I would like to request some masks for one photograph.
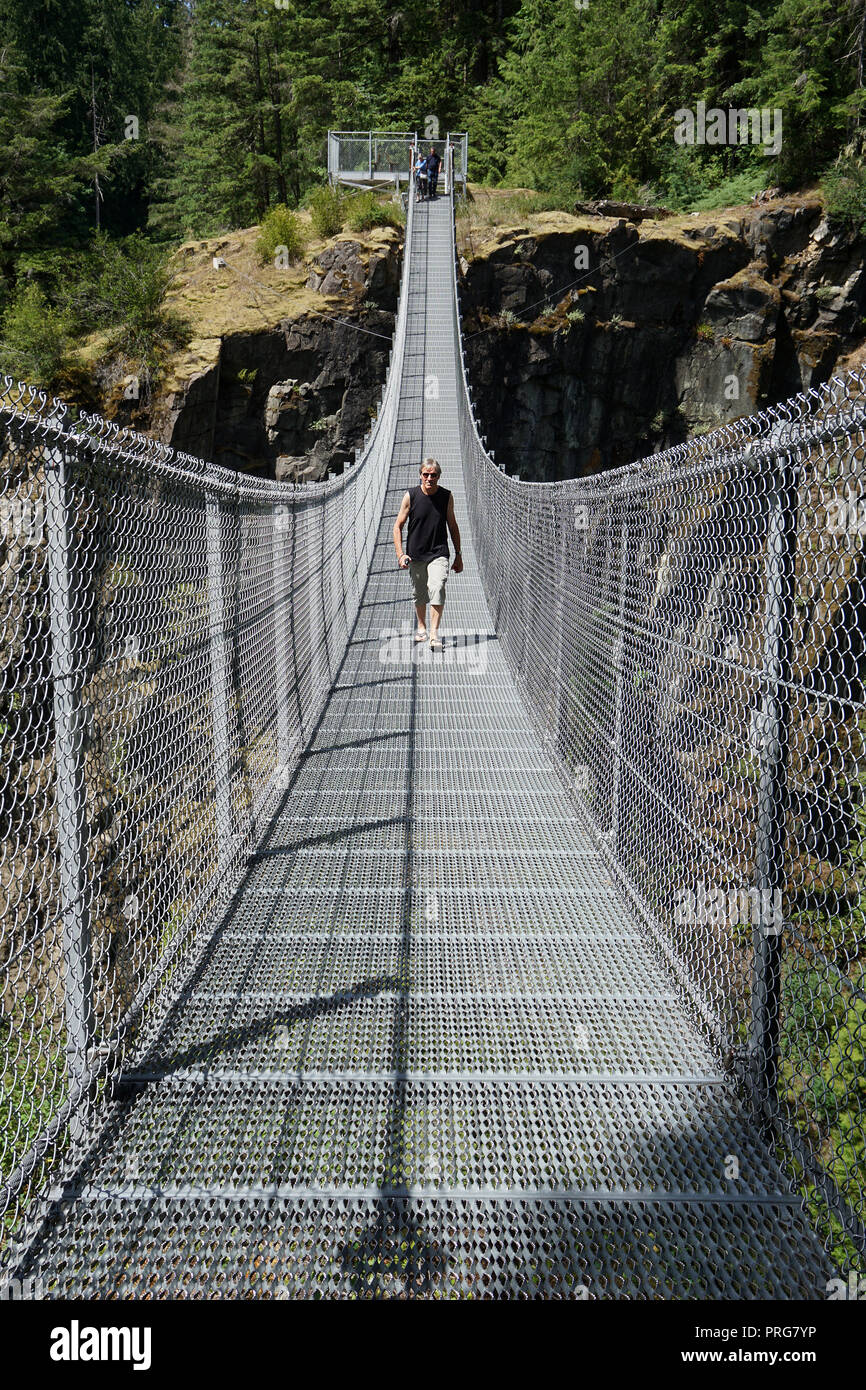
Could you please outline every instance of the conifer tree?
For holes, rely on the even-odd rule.
[[[9,41],[0,48],[0,301],[8,298],[19,261],[23,270],[32,269],[46,249],[56,246],[62,235],[69,207],[82,192],[84,171],[79,162],[68,153],[57,134],[67,112],[63,97],[28,92],[27,76],[20,55]]]

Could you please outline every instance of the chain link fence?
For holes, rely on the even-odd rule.
[[[328,131],[328,175],[331,182],[339,182],[372,184],[384,181],[394,183],[408,178],[411,150],[417,142],[417,135],[412,132],[360,131]]]
[[[482,446],[469,402],[458,392],[469,507],[493,623],[540,732],[554,752],[568,792],[590,823],[621,886],[639,912],[644,930],[724,1067],[751,1099],[757,1123],[778,1151],[837,1265],[863,1270],[866,1185],[864,1103],[866,784],[864,687],[866,616],[866,404],[863,374],[855,374],[680,446],[603,475],[544,485],[507,477]]]
[[[329,131],[327,139],[328,176],[331,183],[343,182],[349,185],[373,185],[384,182],[399,185],[401,180],[408,180],[413,151],[427,152],[431,147],[436,149],[445,164],[448,180],[445,191],[450,189],[453,178],[465,196],[467,174],[468,138],[466,133],[449,133],[440,139],[436,120],[433,135],[427,129],[419,136],[418,132],[395,133],[376,131]],[[449,163],[446,153],[450,145],[453,149],[453,160]]]
[[[73,423],[64,406],[6,377],[0,384],[0,1008],[3,1234],[11,1234],[32,1193],[45,1187],[96,1131],[112,1082],[143,1030],[163,1017],[282,796],[335,678],[359,604],[379,525],[400,393],[400,371],[388,376],[378,418],[359,459],[340,476],[299,487],[243,477],[84,415]],[[404,277],[392,356],[402,358],[408,278]]]

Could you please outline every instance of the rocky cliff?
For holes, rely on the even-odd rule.
[[[801,197],[703,215],[647,217],[635,208],[630,216],[546,213],[494,230],[463,222],[459,236],[467,370],[486,441],[506,469],[532,479],[569,477],[625,463],[825,381],[832,373],[857,360],[864,337],[864,241],[828,227],[819,199]]]
[[[193,325],[193,340],[173,359],[166,379],[148,407],[126,398],[123,377],[107,384],[106,412],[119,422],[143,429],[175,447],[249,473],[295,481],[312,480],[341,469],[368,432],[385,380],[398,300],[403,234],[390,226],[313,244],[305,260],[283,268],[259,263],[254,252],[256,228],[180,247],[181,275],[169,304]]]
[[[507,202],[479,217],[480,198],[458,222],[462,309],[468,372],[483,430],[500,463],[528,478],[553,480],[622,464],[814,386],[858,359],[866,325],[866,247],[861,239],[829,228],[817,197],[788,198],[697,216],[611,205],[531,215],[507,225]],[[312,243],[305,261],[283,270],[257,264],[253,252],[256,229],[181,247],[182,278],[172,304],[193,322],[196,337],[172,364],[170,374],[147,411],[124,398],[121,381],[114,382],[106,412],[183,449],[250,472],[300,481],[338,470],[364,442],[384,383],[399,288],[403,235],[391,227]]]

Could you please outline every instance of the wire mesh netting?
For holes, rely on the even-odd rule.
[[[427,152],[431,147],[436,149],[450,176],[465,188],[466,177],[468,136],[464,133],[449,133],[440,137],[438,119],[432,117],[427,119],[422,133],[394,133],[374,131],[328,131],[328,175],[332,181],[342,181],[349,184],[358,183],[396,182],[408,176],[413,150]],[[446,155],[450,148],[450,161]]]
[[[506,476],[484,451],[465,392],[458,395],[470,514],[490,540],[478,555],[494,622],[520,689],[622,887],[640,912],[645,930],[719,1059],[750,1096],[758,1122],[784,1155],[828,1250],[845,1267],[862,1268],[866,1162],[864,1110],[866,783],[864,698],[866,603],[863,379],[856,373],[696,440],[598,477],[537,485]]]
[[[241,477],[85,416],[73,424],[63,406],[6,378],[0,396],[0,617],[0,735],[2,742],[0,921],[3,1209],[11,1231],[30,1193],[85,1144],[98,1120],[106,1083],[118,1072],[141,1030],[165,1009],[281,796],[321,711],[354,621],[379,522],[400,377],[394,373],[363,457],[340,477],[299,488]]]
[[[416,143],[416,137],[412,132],[400,133],[373,131],[360,132],[330,131],[328,137],[329,176],[333,179],[341,178],[367,181],[384,178],[393,180],[406,176],[409,168],[411,147]]]

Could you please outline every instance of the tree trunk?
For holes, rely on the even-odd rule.
[[[94,65],[91,61],[91,99],[93,134],[93,145],[94,155],[98,150],[98,136],[96,106]],[[101,216],[100,205],[102,198],[98,174],[95,170],[94,175],[95,215],[95,226],[97,233],[101,227]]]
[[[261,71],[261,60],[258,33],[254,32],[253,42],[254,48],[254,69],[256,104],[256,128],[257,152],[263,160],[267,152],[265,128],[262,109],[264,94]],[[258,176],[260,217],[263,217],[270,206],[270,182],[266,168],[262,164]]]
[[[275,148],[275,155],[278,168],[277,172],[278,194],[280,202],[286,204],[288,199],[283,156],[283,142],[280,103],[279,80],[272,63],[270,49],[267,56],[270,97],[273,113]]]

